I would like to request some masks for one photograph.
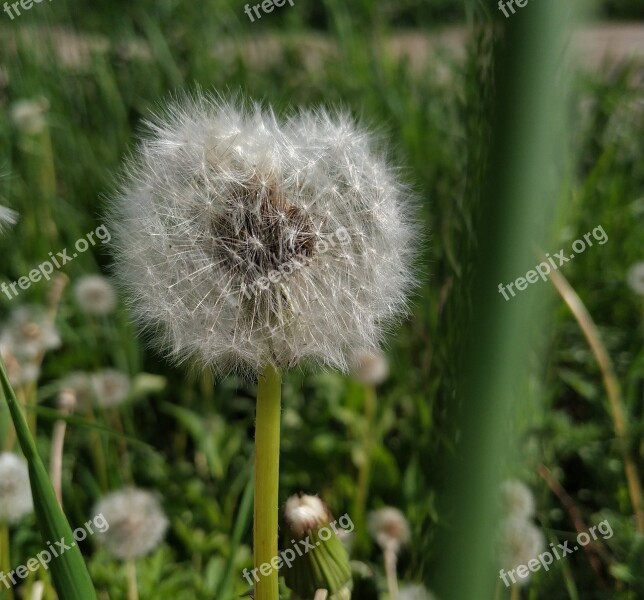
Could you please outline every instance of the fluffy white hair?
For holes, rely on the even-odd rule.
[[[6,207],[0,205],[0,233],[2,233],[6,227],[7,228],[16,224],[18,220],[18,214],[17,212]]]
[[[514,569],[518,566],[527,564],[530,560],[535,559],[542,552],[546,545],[546,540],[541,530],[530,521],[519,517],[509,517],[502,522],[499,533],[497,543],[500,566],[507,571]],[[524,578],[517,573],[517,585],[524,585],[530,578],[532,572],[528,571]]]
[[[503,482],[501,486],[502,503],[505,516],[528,519],[535,515],[535,500],[532,491],[522,482],[518,480],[512,479]]]
[[[12,453],[6,452],[0,454],[0,523],[12,524],[33,510],[33,502],[26,460]]]
[[[106,495],[94,508],[94,515],[103,515],[109,526],[105,531],[97,534],[97,542],[103,545],[114,557],[125,560],[141,557],[150,553],[160,545],[165,535],[168,525],[168,520],[164,513],[156,496],[150,492],[137,488],[129,487]]]
[[[76,283],[74,289],[74,295],[77,302],[82,311],[89,315],[100,316],[110,314],[116,309],[117,303],[116,293],[112,285],[108,279],[100,275],[88,275],[80,278]]]
[[[220,372],[256,373],[269,364],[282,368],[306,359],[347,371],[352,354],[362,349],[377,349],[392,318],[404,311],[408,294],[415,282],[412,266],[416,234],[410,211],[410,195],[383,153],[378,151],[373,136],[357,127],[349,115],[321,110],[297,112],[280,122],[271,110],[258,105],[204,95],[177,99],[146,125],[149,130],[129,164],[110,216],[116,251],[116,269],[138,321],[159,334],[165,352],[178,363],[189,359]]]

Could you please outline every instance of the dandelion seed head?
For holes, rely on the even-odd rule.
[[[46,120],[45,115],[49,108],[49,103],[47,99],[43,98],[37,99],[27,99],[19,100],[13,103],[10,109],[10,118],[15,127],[19,130],[30,135],[35,135],[40,133],[46,128]]]
[[[28,468],[25,460],[10,452],[0,453],[0,522],[13,524],[27,514],[33,511],[33,502],[29,479]]]
[[[412,584],[403,586],[399,589],[398,600],[435,600],[435,596],[421,584]]]
[[[106,495],[94,508],[94,514],[102,514],[110,527],[102,533],[97,533],[97,541],[118,559],[125,560],[142,557],[154,551],[163,541],[168,525],[168,520],[164,513],[156,496],[148,491],[136,488],[126,488]]]
[[[637,294],[644,296],[644,262],[640,262],[633,265],[629,270],[627,276],[627,281],[632,290]]]
[[[110,408],[118,406],[126,400],[130,391],[131,384],[130,379],[127,375],[119,371],[112,369],[105,369],[91,376],[91,380],[92,388],[96,404],[102,408]]]
[[[111,214],[117,272],[129,298],[136,319],[159,337],[167,354],[178,363],[190,359],[202,367],[253,374],[269,364],[283,368],[305,360],[347,370],[352,355],[359,349],[377,349],[390,324],[405,311],[408,294],[414,285],[412,266],[416,233],[410,213],[409,194],[371,136],[359,128],[347,115],[305,110],[280,122],[271,110],[211,97],[178,100],[148,124],[150,130],[130,164]]]
[[[35,306],[22,306],[15,309],[11,314],[5,326],[0,334],[0,346],[5,346],[18,359],[34,359],[46,351],[56,349],[62,344],[57,330],[49,321],[41,307]]]
[[[79,279],[74,288],[74,293],[76,301],[83,312],[89,315],[98,316],[106,315],[112,313],[115,309],[117,305],[117,300],[116,293],[112,285],[108,279],[99,275],[88,275]]]
[[[499,562],[502,568],[509,571],[522,564],[526,564],[532,559],[536,558],[546,545],[544,536],[541,530],[531,522],[523,518],[511,517],[504,520],[501,526],[498,541]],[[529,569],[526,576],[522,577],[517,573],[517,584],[522,585],[528,581],[532,573]]]
[[[368,525],[370,533],[377,543],[383,549],[390,549],[397,553],[410,541],[410,530],[408,521],[402,512],[398,509],[394,507],[385,507],[369,514],[368,521]]]
[[[91,406],[94,393],[91,376],[87,373],[80,371],[72,371],[59,382],[60,395],[67,393],[73,395],[75,401],[74,408],[84,410]]]
[[[18,213],[15,211],[3,206],[0,206],[0,233],[4,232],[5,228],[12,226],[16,224],[18,220]]]
[[[374,350],[365,351],[363,350],[354,357],[351,371],[353,376],[359,381],[367,385],[375,386],[379,385],[385,381],[389,373],[389,364],[386,355],[380,350],[372,351]]]
[[[512,479],[504,481],[501,486],[501,491],[504,514],[509,517],[515,517],[527,519],[533,516],[535,511],[535,500],[532,492],[522,481]]]

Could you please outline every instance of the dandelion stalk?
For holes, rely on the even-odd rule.
[[[8,573],[11,571],[10,548],[9,529],[7,524],[0,522],[0,573]],[[11,587],[5,592],[7,600],[13,600],[14,596]]]
[[[642,499],[642,491],[637,468],[629,449],[629,437],[626,413],[622,402],[621,389],[612,361],[598,331],[597,327],[583,302],[564,276],[556,270],[549,275],[551,280],[560,295],[569,308],[580,327],[599,365],[610,406],[610,411],[622,458],[630,497],[635,515],[636,525],[639,532],[644,534],[644,505]]]
[[[256,569],[265,563],[270,564],[272,558],[278,555],[278,509],[279,463],[281,401],[281,373],[269,364],[259,379],[256,414],[255,471],[254,538],[254,565]],[[269,576],[261,577],[257,583],[254,596],[256,600],[278,600],[278,572],[272,568]]]
[[[388,590],[391,600],[396,600],[398,596],[397,564],[397,555],[393,548],[388,547],[384,551],[385,570]]]
[[[126,572],[127,576],[128,590],[128,600],[139,600],[137,577],[136,563],[133,559],[129,559],[125,564]]]

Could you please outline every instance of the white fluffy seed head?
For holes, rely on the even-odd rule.
[[[515,517],[527,519],[533,516],[535,511],[535,500],[531,490],[522,482],[518,480],[505,480],[501,486],[501,492],[504,515],[508,517]]]
[[[115,310],[117,303],[116,293],[112,285],[107,278],[99,275],[88,275],[79,279],[74,288],[74,295],[77,302],[82,311],[88,315],[99,316],[110,314]]]
[[[91,376],[91,383],[95,401],[97,405],[103,408],[110,408],[118,406],[126,400],[130,391],[131,383],[130,378],[125,374],[119,371],[112,369],[105,369]]]
[[[94,515],[103,515],[109,526],[103,533],[97,533],[97,542],[102,545],[115,557],[122,560],[138,558],[150,553],[160,545],[165,535],[168,525],[168,521],[156,496],[148,491],[135,488],[127,488],[107,495],[94,508]]]
[[[12,453],[7,452],[0,454],[0,523],[12,524],[33,510],[33,502],[27,465],[25,460]]]
[[[435,600],[435,596],[430,592],[421,584],[413,584],[411,585],[406,585],[401,587],[396,600]]]
[[[12,347],[6,339],[3,340],[0,333],[0,355],[7,371],[10,383],[14,388],[18,388],[24,385],[37,381],[40,374],[40,369],[38,365],[30,359],[24,359],[20,360],[14,356]]]
[[[2,233],[6,227],[7,228],[16,224],[18,220],[18,213],[4,206],[0,206],[0,233]]]
[[[290,497],[285,504],[284,515],[284,519],[291,533],[301,539],[307,534],[305,533],[327,525],[332,519],[331,513],[326,505],[319,497],[302,494],[297,494]]]
[[[36,99],[25,99],[16,101],[10,108],[10,117],[12,122],[17,129],[22,132],[29,135],[36,135],[42,132],[46,126],[46,114],[49,108],[49,101],[43,97]]]
[[[387,379],[389,372],[389,364],[386,355],[380,350],[362,350],[355,355],[352,363],[351,372],[354,377],[359,381],[367,385],[376,386],[381,384]]]
[[[515,569],[520,565],[525,565],[532,559],[537,558],[538,554],[542,552],[546,545],[544,536],[541,530],[528,520],[521,518],[511,517],[502,521],[498,539],[498,550],[500,567],[507,571]],[[527,569],[527,575],[522,577],[517,573],[517,585],[524,585],[533,573]]]
[[[57,330],[49,321],[43,308],[36,306],[22,306],[15,309],[11,314],[8,321],[0,334],[0,346],[7,348],[18,360],[28,360],[37,358],[46,351],[58,348],[62,344]]]
[[[79,371],[74,371],[65,376],[59,383],[59,396],[65,394],[69,394],[73,396],[75,401],[74,406],[75,410],[87,410],[91,405],[94,394],[91,376],[87,373]],[[64,408],[62,407],[59,402],[59,408]]]
[[[368,527],[372,536],[380,547],[384,550],[389,549],[396,553],[410,541],[410,530],[408,521],[402,512],[398,509],[394,507],[385,507],[369,514],[368,519]]]
[[[388,325],[403,312],[414,281],[412,266],[416,234],[410,212],[409,194],[369,133],[359,129],[347,115],[305,110],[280,122],[271,110],[214,97],[177,100],[147,126],[150,130],[130,164],[110,216],[118,272],[138,321],[159,336],[168,355],[178,362],[189,360],[220,372],[255,373],[270,363],[281,368],[306,360],[347,370],[351,357],[358,349],[377,349]]]
[[[644,296],[644,262],[640,262],[631,266],[628,272],[627,276],[627,280],[629,285],[634,292],[640,295]]]

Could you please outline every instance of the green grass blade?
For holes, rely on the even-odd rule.
[[[59,597],[64,600],[96,600],[97,596],[80,550],[74,540],[72,530],[57,500],[47,472],[37,450],[35,442],[30,433],[17,401],[15,394],[10,384],[3,362],[0,359],[0,381],[17,434],[19,442],[28,464],[35,511],[38,524],[44,545],[43,550],[51,543],[57,553],[60,549],[55,543],[63,540],[69,548],[50,561],[49,566]]]

